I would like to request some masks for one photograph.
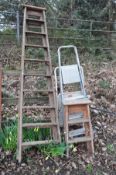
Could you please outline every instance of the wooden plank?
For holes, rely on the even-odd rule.
[[[76,119],[78,120],[74,119],[76,120],[69,120],[68,123],[70,125],[76,125],[77,124],[90,122],[90,119]]]
[[[30,61],[39,62],[46,63],[44,62],[49,62],[49,60],[41,59],[36,58],[36,59],[27,58],[23,60],[26,61]]]
[[[51,75],[40,74],[38,71],[38,73],[33,71],[34,72],[26,72],[22,75],[27,76],[35,76],[42,77],[51,78]]]
[[[36,92],[41,93],[43,92],[48,93],[46,92],[50,93],[53,93],[53,90],[52,89],[44,90],[36,90],[24,89],[23,92]]]
[[[81,135],[84,135],[85,133],[85,128],[78,128],[80,129],[76,129],[69,131],[69,138],[77,137]]]
[[[26,18],[27,22],[32,22],[30,23],[34,24],[32,23],[37,24],[39,23],[40,24],[44,24],[44,20],[40,20],[31,18]]]
[[[21,126],[26,127],[32,127],[45,128],[49,128],[55,125],[58,125],[55,123],[25,123]]]
[[[26,34],[29,35],[39,35],[42,36],[40,35],[44,36],[47,34],[39,32],[30,31],[26,31]]]
[[[68,119],[69,113],[68,106],[65,106],[64,109],[64,128],[65,140],[67,148],[66,149],[66,154],[68,158],[69,156],[69,151],[68,142],[69,136],[68,123]]]
[[[68,143],[73,144],[71,143],[76,143],[87,142],[92,140],[91,137],[78,137],[80,138],[76,138],[71,140],[72,139],[68,140]]]
[[[39,45],[29,44],[25,44],[25,47],[28,47],[39,48],[47,49],[47,46]]]
[[[31,146],[43,144],[48,144],[54,141],[52,140],[46,140],[42,141],[37,141],[23,142],[22,144],[23,148],[25,146]]]
[[[24,5],[22,6],[27,7],[27,10],[30,9],[33,11],[35,10],[36,11],[41,11],[42,13],[43,10],[46,11],[46,8],[40,7],[29,5]]]
[[[28,8],[27,14],[28,16],[32,16],[36,17],[41,18],[41,12],[37,11],[29,10]]]
[[[83,98],[85,99],[76,99],[71,101],[71,100],[66,101],[64,98],[63,103],[65,105],[76,105],[80,104],[78,105],[83,104],[90,104],[92,102],[87,98]],[[69,99],[70,99],[70,98],[69,97]]]
[[[0,63],[0,129],[1,129],[2,115],[2,65]]]
[[[25,49],[25,44],[26,38],[25,38],[26,22],[26,7],[24,10],[23,28],[22,43],[22,51],[21,64],[21,68],[22,72],[21,73],[21,78],[20,76],[21,80],[20,95],[19,110],[18,125],[18,145],[17,143],[18,147],[18,152],[17,150],[18,154],[17,157],[19,162],[21,162],[22,158],[22,122],[23,112],[22,114],[23,110],[22,112],[23,98],[23,77],[24,79],[23,75],[24,65]]]
[[[54,109],[56,107],[52,106],[24,106],[21,108],[26,109]]]

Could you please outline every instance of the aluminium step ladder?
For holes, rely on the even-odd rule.
[[[76,143],[80,143],[83,142],[87,144],[87,148],[90,153],[94,153],[93,138],[93,134],[90,116],[89,105],[91,102],[86,94],[86,92],[84,86],[84,76],[83,69],[80,65],[78,53],[76,47],[72,45],[67,45],[69,46],[63,46],[59,47],[58,52],[58,59],[59,65],[60,66],[55,69],[55,73],[56,91],[58,102],[57,101],[59,112],[59,118],[60,126],[64,127],[65,140],[67,147],[67,157],[69,154],[69,148],[68,144]],[[64,49],[71,49],[69,48],[74,49],[74,51],[76,60],[76,64],[70,65],[65,65],[62,63],[61,56],[61,50]],[[66,90],[65,86],[68,85],[73,85],[77,86],[75,87],[79,86],[79,90],[74,91],[74,89],[71,93],[70,91]],[[58,74],[59,76],[60,87],[60,91],[58,94]]]
[[[21,76],[20,80],[21,84],[20,95],[19,114],[18,127],[18,144],[17,153],[18,151],[17,158],[20,163],[22,159],[22,153],[23,147],[32,146],[42,144],[47,144],[51,142],[54,142],[59,143],[61,139],[60,138],[60,131],[58,122],[57,109],[55,91],[54,87],[54,83],[52,73],[52,68],[50,54],[49,44],[48,37],[46,20],[45,11],[46,9],[44,8],[25,5],[24,8],[23,30],[22,45],[22,50],[21,71]],[[50,128],[51,130],[51,139],[45,138],[47,139],[42,140],[32,141],[23,141],[23,128]],[[31,109],[32,110],[44,110],[49,110],[49,113],[50,117],[49,122],[44,121],[44,116],[41,121],[37,123],[37,122],[28,123],[23,123],[23,117],[25,110],[29,111],[26,113],[29,113]],[[38,105],[32,104],[34,105],[27,105],[27,102],[25,102],[25,93],[28,93],[28,97],[31,93],[38,93],[42,94],[44,93],[48,95],[48,104]],[[44,89],[44,85],[39,89],[35,90],[31,89],[27,89],[25,86],[26,77],[34,77],[32,78],[38,77],[38,80],[43,80],[45,79],[47,83],[47,87],[48,88]],[[38,69],[42,70],[42,65],[44,65],[44,70],[40,71],[36,70],[32,71],[28,70],[29,66],[32,62],[36,67],[38,64]],[[32,57],[36,52],[36,57],[39,57],[37,58],[28,58],[29,55],[27,51],[32,52]],[[28,63],[28,66],[25,65]],[[39,51],[37,50],[40,49]],[[40,51],[40,56],[39,54]]]

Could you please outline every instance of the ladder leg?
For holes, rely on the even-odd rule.
[[[23,71],[20,78],[21,80],[21,93],[20,97],[19,110],[18,125],[18,143],[17,148],[18,146],[17,153],[17,158],[20,163],[22,159],[22,133],[23,135],[22,130],[22,120],[23,114],[22,110],[23,100],[23,92],[22,94],[23,90]]]
[[[68,158],[69,156],[69,151],[68,138],[68,129],[69,131],[68,126],[68,106],[65,106],[64,109],[64,115],[65,113],[64,118],[64,131],[66,144],[66,154]]]
[[[85,124],[86,126],[86,132],[87,130],[86,135],[90,135],[91,139],[91,141],[87,142],[87,148],[89,153],[93,154],[94,153],[94,149],[93,138],[93,133],[92,129],[91,120],[89,123]],[[89,105],[87,105],[87,113],[86,111],[87,117],[91,118],[90,117],[90,112]]]

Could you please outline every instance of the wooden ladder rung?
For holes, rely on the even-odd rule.
[[[90,137],[88,137],[84,136],[86,137],[80,137],[72,139],[70,139],[69,138],[68,143],[72,144],[70,143],[74,143],[87,142],[92,140],[92,138]]]
[[[36,62],[45,63],[47,63],[48,65],[49,61],[49,60],[36,59],[27,59],[29,58],[23,60],[28,62],[29,61],[35,62],[34,61]]]
[[[37,93],[41,92],[39,93],[44,92],[52,93],[53,92],[52,88],[51,90],[36,90],[24,89],[23,92],[39,92]]]
[[[73,120],[69,120],[68,123],[70,125],[78,124],[82,123],[86,123],[90,122],[90,119],[75,119]]]
[[[24,127],[33,127],[46,128],[52,127],[53,126],[58,124],[55,123],[25,123],[21,125]]]
[[[42,11],[47,9],[42,7],[37,7],[28,5],[24,5],[24,7],[27,7],[27,12],[29,8],[30,9],[34,11],[34,10],[37,11]]]
[[[25,146],[31,146],[43,144],[48,144],[54,141],[52,140],[45,140],[43,141],[34,141],[26,142],[22,142],[22,146],[24,147]]]
[[[29,35],[39,35],[46,36],[46,34],[44,33],[32,31],[26,31],[26,34]]]
[[[46,75],[33,72],[27,72],[29,73],[24,73],[24,76],[35,76],[42,77],[51,78],[51,75]]]
[[[26,109],[54,109],[56,107],[54,106],[24,106],[21,108]]]
[[[31,18],[26,18],[27,22],[32,22],[37,23],[44,24],[44,20],[40,20]]]
[[[25,44],[25,47],[29,47],[38,48],[42,48],[47,49],[48,47],[47,46],[37,45],[29,44]]]

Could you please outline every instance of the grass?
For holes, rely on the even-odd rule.
[[[5,151],[9,150],[15,152],[16,152],[17,146],[17,130],[18,124],[17,120],[13,121],[12,121],[7,125],[3,126],[2,130],[0,132],[0,144]],[[24,128],[23,133],[23,141],[32,141],[41,140],[50,139],[51,135],[50,130],[49,128],[39,128],[35,127],[37,128],[33,128],[27,129],[29,128]],[[36,146],[40,152],[41,152],[46,156],[49,158],[50,157],[63,156],[66,149],[66,147],[64,143],[59,144],[51,143],[50,144],[44,145],[42,145]]]
[[[110,87],[110,83],[108,81],[104,80],[100,80],[99,83],[100,88],[107,89],[111,88]]]

